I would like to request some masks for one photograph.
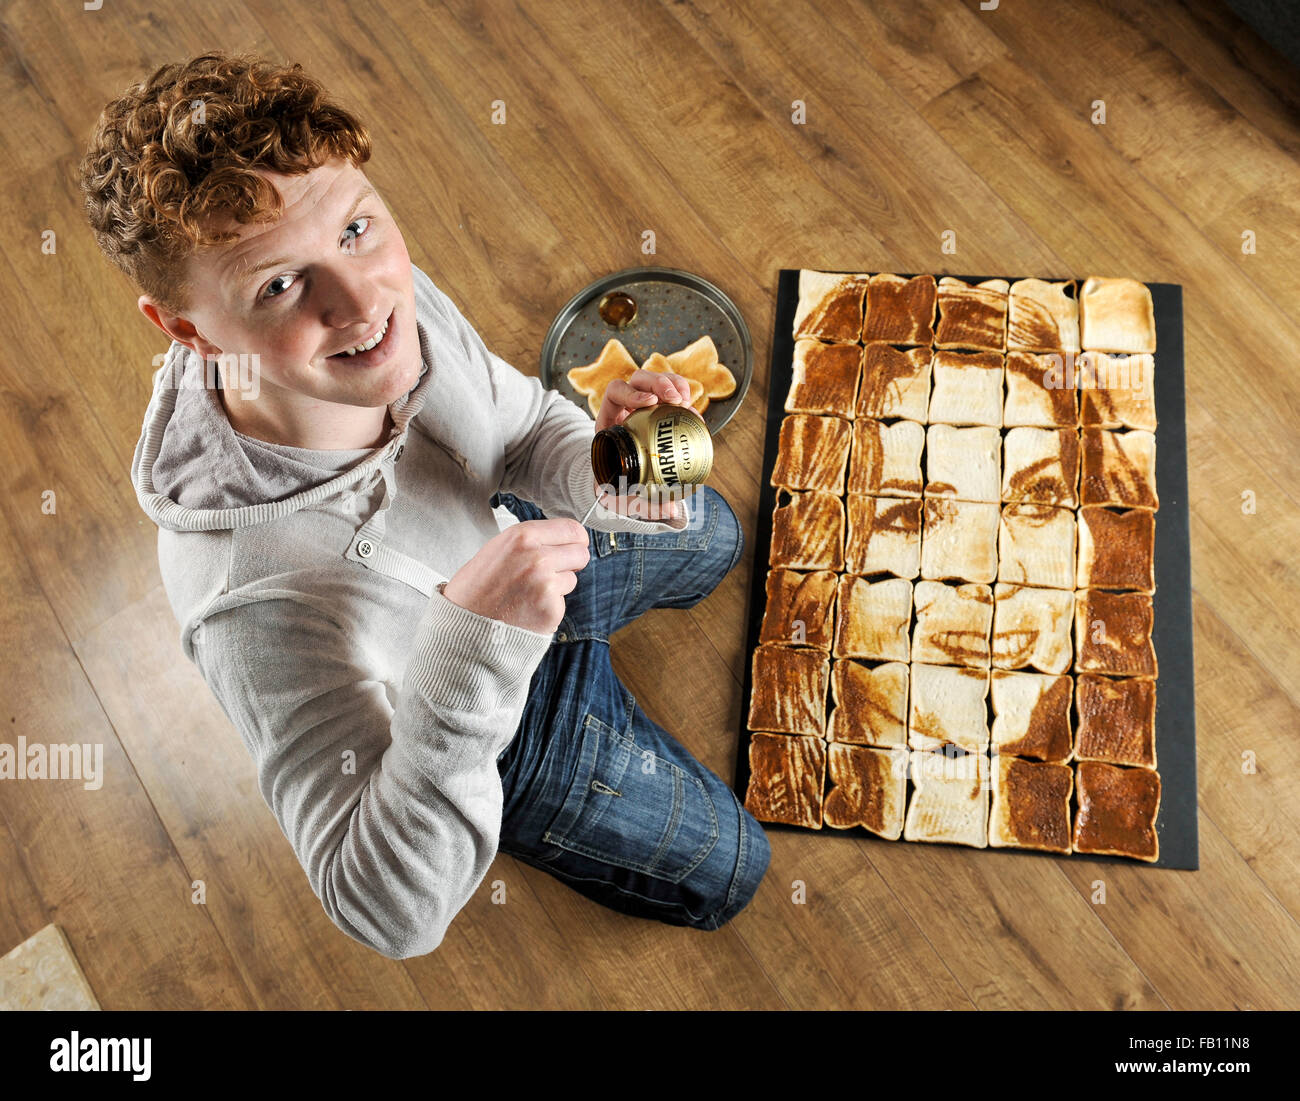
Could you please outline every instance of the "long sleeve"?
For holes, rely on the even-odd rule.
[[[478,888],[497,853],[502,811],[502,791],[495,761],[518,727],[532,674],[552,637],[480,616],[434,592],[417,626],[403,685],[393,706],[360,625],[328,612],[308,594],[283,589],[206,617],[194,644],[195,662],[254,758],[260,788],[331,921],[346,934],[391,959],[422,955],[439,947],[449,924]]]
[[[556,390],[546,390],[538,378],[524,374],[490,351],[453,302],[419,268],[413,268],[418,287],[431,295],[453,329],[466,360],[466,367],[490,391],[496,423],[504,439],[505,471],[500,489],[536,503],[547,515],[581,519],[596,501],[590,451],[595,427],[590,417]],[[685,500],[685,515],[674,522],[647,521],[625,517],[601,504],[591,515],[587,526],[606,531],[657,532],[677,531],[691,524],[691,500]]]

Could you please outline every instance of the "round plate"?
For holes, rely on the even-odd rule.
[[[727,399],[711,399],[703,417],[710,432],[715,434],[734,416],[749,388],[753,367],[752,343],[748,329],[736,305],[718,288],[701,277],[675,269],[648,267],[625,270],[599,279],[575,295],[555,317],[541,349],[540,378],[544,387],[557,389],[590,415],[586,395],[574,390],[567,377],[567,370],[594,362],[608,340],[618,338],[638,364],[657,351],[665,355],[683,348],[705,334],[711,336],[719,352],[719,362],[736,375],[737,388]],[[620,331],[599,318],[598,306],[603,295],[615,290],[627,293],[637,302],[636,320]]]

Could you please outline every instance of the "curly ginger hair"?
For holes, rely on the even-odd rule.
[[[281,65],[246,54],[232,56],[211,52],[160,67],[148,79],[132,85],[103,108],[77,173],[95,240],[105,255],[164,310],[183,317],[193,303],[195,289],[186,277],[184,260],[199,249],[236,240],[238,234],[204,229],[210,219],[227,215],[240,224],[274,221],[283,211],[283,200],[272,184],[252,169],[300,176],[336,157],[348,158],[358,169],[372,155],[368,130],[354,115],[328,99],[322,85],[304,73],[301,64]]]

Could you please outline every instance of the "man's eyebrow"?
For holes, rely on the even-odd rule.
[[[237,268],[234,280],[236,287],[242,289],[254,276],[267,269],[291,263],[289,258],[278,257],[264,260],[250,266],[241,265]],[[377,197],[378,193],[373,185],[368,184],[358,195],[344,220],[344,225],[348,224],[362,204],[369,198]]]

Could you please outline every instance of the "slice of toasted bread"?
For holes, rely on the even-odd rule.
[[[837,417],[791,414],[783,418],[779,433],[778,451],[771,478],[772,485],[794,490],[814,490],[839,494],[843,491],[845,474],[850,452],[851,433],[850,422]]]
[[[748,723],[751,730],[820,737],[824,737],[826,703],[829,684],[829,660],[823,652],[764,643],[755,649],[753,659],[753,678]]]
[[[889,661],[906,661],[908,657],[908,635],[912,606],[912,587],[908,580],[893,578],[873,583],[859,576],[844,574],[839,577],[836,604],[837,609],[835,638],[832,654],[837,658],[853,657]]]
[[[1081,345],[1084,350],[1135,353],[1149,353],[1156,351],[1156,337],[1152,297],[1146,285],[1134,279],[1091,277],[1084,282],[1079,294]]]
[[[994,352],[963,352],[940,350],[934,354],[932,365],[934,385],[929,404],[928,420],[933,423],[1000,426],[1003,406],[1003,356]]]
[[[880,419],[902,418],[918,422],[926,421],[930,390],[932,353],[929,347],[914,347],[900,350],[886,343],[866,344],[863,353],[863,367],[856,408],[856,416]]]
[[[673,371],[700,382],[707,397],[711,400],[720,400],[730,397],[735,391],[737,383],[734,375],[726,366],[720,363],[718,350],[710,335],[705,334],[689,345],[674,352],[668,353],[666,357]]]
[[[981,753],[954,757],[944,753],[913,750],[910,754],[909,771],[913,789],[906,816],[903,837],[909,841],[945,842],[986,849],[989,797],[989,757]]]
[[[1050,352],[1046,353],[1008,352],[1005,363],[1006,395],[1003,410],[1003,423],[1005,427],[1026,426],[1073,428],[1079,423],[1077,390],[1073,383],[1076,358],[1072,352]]]
[[[1116,678],[1081,674],[1077,676],[1076,699],[1079,716],[1079,727],[1075,755],[1078,760],[1098,760],[1113,764],[1152,768],[1157,766],[1154,725],[1157,681],[1149,678]]]
[[[1141,768],[1122,768],[1095,761],[1081,761],[1075,766],[1078,803],[1072,846],[1076,852],[1116,855],[1152,862],[1159,858],[1158,834],[1155,827],[1161,795],[1161,782],[1157,771]]]
[[[826,743],[815,737],[797,737],[759,732],[752,734],[749,746],[750,777],[744,802],[746,810],[760,821],[787,823],[813,829],[822,828],[823,792],[826,767]]]
[[[1084,506],[1079,510],[1078,543],[1078,565],[1075,585],[1076,589],[1130,589],[1150,594],[1154,592],[1154,512],[1137,508],[1119,512],[1097,506]]]
[[[833,638],[833,608],[836,591],[836,574],[825,569],[806,573],[781,568],[769,571],[766,583],[767,598],[759,637],[760,643],[775,643],[812,648],[829,652]]]
[[[947,746],[955,746],[969,753],[983,754],[987,751],[990,734],[985,701],[989,691],[989,669],[958,666],[947,666],[913,663],[910,670],[911,676],[908,730],[908,747],[919,750],[942,750]]]
[[[1003,451],[1001,496],[1003,502],[1044,504],[1075,509],[1079,503],[1077,490],[1080,464],[1080,447],[1077,433],[1072,429],[1053,429],[1019,426],[1009,429],[1003,441]]]
[[[953,586],[936,581],[921,580],[914,584],[915,625],[912,633],[911,660],[918,663],[957,665],[988,668],[990,663],[990,633],[993,609],[992,589],[986,584],[972,583]]]
[[[865,315],[862,337],[863,343],[882,341],[894,344],[929,345],[933,342],[937,286],[933,275],[925,274],[906,279],[890,272],[872,275],[867,288]]]
[[[1048,588],[1071,589],[1075,587],[1076,565],[1076,513],[1071,509],[1031,503],[1023,504],[1012,503],[1003,505],[999,531],[999,581]]]
[[[841,498],[833,494],[813,491],[802,493],[788,493],[788,501],[782,502],[782,493],[778,493],[773,513],[770,566],[803,570],[842,570],[844,562],[844,506]]]
[[[829,273],[806,269],[800,271],[796,312],[793,322],[794,338],[809,337],[827,341],[853,344],[858,342],[863,323],[863,304],[868,278],[867,274],[849,274]]]
[[[1035,762],[1003,755],[993,758],[992,781],[992,798],[989,825],[989,846],[994,847],[1014,847],[1069,854],[1071,850],[1070,798],[1074,785],[1073,770],[1066,764]]]
[[[605,344],[596,360],[589,364],[569,369],[566,376],[574,389],[587,396],[588,404],[593,416],[597,415],[606,389],[610,382],[616,379],[627,379],[637,368],[637,364],[621,341],[612,338]]]
[[[998,428],[990,426],[957,427],[946,424],[931,424],[926,431],[926,482],[924,492],[926,497],[943,496],[972,501],[995,502],[999,500],[999,470],[1002,442]]]
[[[990,584],[996,579],[999,505],[989,502],[970,502],[944,497],[929,497],[924,500],[920,576],[928,580],[950,579]]]
[[[1080,505],[1088,505],[1147,508],[1156,511],[1159,506],[1155,475],[1156,441],[1154,434],[1145,430],[1113,431],[1103,429],[1085,428],[1081,430],[1081,470]]]
[[[1059,675],[1069,671],[1073,655],[1071,636],[1075,597],[1074,591],[1015,585],[999,582],[994,588],[994,614],[992,638],[992,663],[994,667],[1013,670],[1032,667],[1044,673]]]
[[[994,718],[991,731],[992,752],[1059,763],[1070,760],[1073,743],[1071,724],[1072,678],[1068,675],[1053,675],[994,669],[991,675],[991,695]]]
[[[1080,350],[1079,305],[1072,293],[1076,286],[1075,281],[1049,282],[1031,278],[1016,281],[1010,286],[1006,348],[1013,351],[1044,352],[1076,352]]]
[[[939,279],[937,293],[938,320],[934,344],[939,348],[954,348],[1000,350],[1006,347],[1006,336],[1009,284],[1006,280],[995,279],[971,285],[948,275]]]
[[[901,578],[915,578],[919,570],[921,539],[921,501],[916,499],[877,497],[851,493],[847,497],[847,541],[845,553],[845,572],[862,575],[886,572]]]
[[[1151,595],[1135,592],[1115,592],[1093,589],[1078,592],[1075,622],[1076,654],[1075,667],[1078,672],[1099,673],[1121,676],[1157,676],[1157,661],[1152,641],[1153,621],[1153,604]]]
[[[906,745],[909,671],[905,662],[890,662],[871,667],[849,660],[837,660],[832,663],[831,690],[835,707],[830,716],[827,738],[831,741],[887,747]]]
[[[824,806],[824,824],[829,828],[844,829],[860,826],[886,839],[896,840],[902,832],[905,807],[907,751],[903,748],[885,749],[833,743],[827,746],[828,786]]]
[[[847,493],[901,497],[920,497],[922,493],[921,455],[925,444],[925,428],[919,423],[901,419],[890,425],[873,419],[860,417],[853,422],[851,458],[847,484]]]
[[[861,368],[862,350],[858,345],[826,344],[808,338],[795,341],[791,383],[784,405],[785,412],[836,416],[853,420]]]

